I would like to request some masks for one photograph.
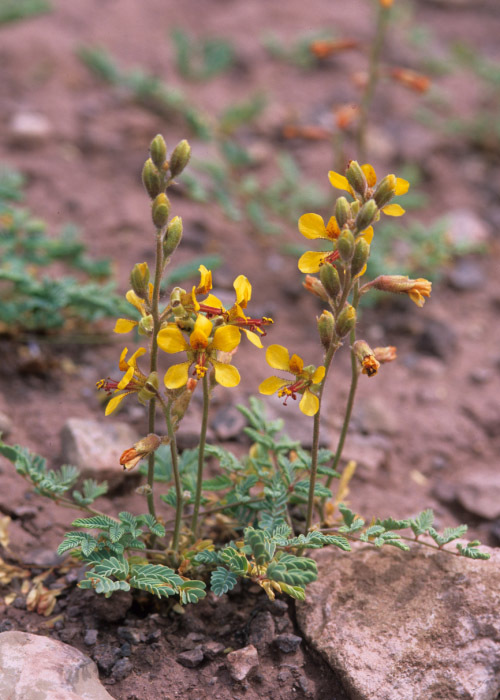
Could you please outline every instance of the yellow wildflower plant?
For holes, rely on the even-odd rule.
[[[98,389],[101,389],[110,395],[114,393],[115,395],[108,403],[105,410],[105,415],[107,416],[114,412],[124,398],[132,393],[139,393],[144,387],[148,377],[142,373],[138,366],[137,362],[138,358],[146,353],[146,349],[141,347],[127,360],[128,349],[124,347],[119,360],[119,370],[125,373],[120,381],[113,380],[109,378],[99,380],[96,385]]]
[[[142,318],[147,317],[150,313],[153,290],[153,285],[149,283],[148,288],[147,299],[144,299],[137,295],[133,289],[128,290],[125,296],[126,300],[140,312]],[[114,330],[115,333],[124,334],[129,332],[134,328],[138,326],[140,322],[129,319],[118,318],[115,325]]]
[[[239,275],[234,281],[233,285],[236,295],[236,301],[230,309],[225,309],[219,298],[211,294],[199,305],[199,310],[205,313],[207,317],[218,316],[222,316],[226,324],[234,326],[241,332],[245,334],[248,340],[258,348],[263,348],[261,340],[258,334],[263,335],[267,335],[262,326],[269,325],[273,323],[272,319],[265,317],[258,319],[248,317],[243,311],[247,306],[251,299],[252,291],[252,287],[248,279],[243,275]]]
[[[237,328],[229,325],[219,326],[214,331],[212,322],[200,313],[196,320],[188,341],[175,323],[170,323],[158,333],[157,340],[158,346],[164,351],[170,354],[185,351],[189,360],[169,367],[164,377],[164,382],[167,389],[175,389],[185,386],[188,380],[190,367],[195,363],[194,375],[199,379],[204,377],[211,365],[215,372],[215,380],[224,387],[234,387],[240,382],[240,376],[238,370],[232,365],[221,362],[217,359],[218,352],[233,352],[240,342],[240,334]]]
[[[304,237],[308,239],[322,239],[331,241],[335,246],[338,238],[341,232],[335,217],[331,216],[326,227],[323,219],[320,215],[313,213],[307,213],[300,217],[298,225],[299,230]],[[307,251],[300,258],[298,262],[298,267],[301,272],[308,274],[318,272],[321,266],[327,262],[332,263],[339,258],[339,252],[335,249],[328,252],[323,252]],[[373,238],[373,227],[369,226],[362,233],[360,237],[364,238],[369,245]]]
[[[298,408],[306,415],[314,416],[319,408],[319,398],[310,390],[311,386],[320,384],[325,376],[325,366],[316,367],[310,366],[304,367],[304,361],[296,354],[290,355],[288,350],[283,346],[275,344],[268,347],[266,354],[266,360],[272,368],[289,372],[296,377],[293,381],[274,376],[269,377],[260,384],[259,392],[265,395],[270,395],[277,392],[279,398],[285,397],[284,405],[290,396],[295,401],[298,394],[303,394]]]
[[[356,194],[346,177],[334,171],[329,171],[328,175],[330,183],[334,188],[347,191],[356,199]],[[368,189],[364,199],[367,199],[375,194],[377,185],[377,177],[376,172],[372,165],[368,164],[363,164],[361,169],[366,178]],[[397,196],[405,194],[408,190],[410,185],[408,181],[392,174],[386,177],[389,178],[392,186],[392,196]],[[398,204],[388,204],[382,207],[382,211],[387,215],[392,216],[402,216],[406,211]]]

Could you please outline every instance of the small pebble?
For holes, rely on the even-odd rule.
[[[90,629],[86,631],[84,638],[84,644],[88,646],[92,646],[92,645],[96,644],[98,635],[98,630],[94,629]]]
[[[195,668],[203,662],[204,656],[201,646],[196,648],[180,653],[176,658],[177,662],[185,667],[190,668]]]
[[[277,635],[274,641],[275,646],[283,653],[294,653],[299,647],[302,641],[302,638],[296,635],[288,633]]]

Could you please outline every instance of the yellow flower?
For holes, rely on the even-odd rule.
[[[119,369],[125,374],[119,382],[109,378],[99,380],[96,385],[98,389],[102,389],[109,394],[114,393],[116,394],[108,403],[105,410],[105,415],[107,416],[114,412],[123,399],[130,394],[139,392],[145,385],[147,378],[139,369],[137,363],[137,359],[141,356],[146,353],[146,349],[141,347],[133,354],[129,360],[125,360],[128,352],[127,347],[122,351],[119,362]]]
[[[175,353],[185,351],[188,357],[188,361],[171,366],[166,373],[164,379],[165,386],[169,389],[175,389],[183,386],[187,383],[190,366],[195,362],[195,370],[193,374],[198,378],[203,378],[208,370],[210,364],[214,368],[216,381],[223,386],[230,387],[236,386],[241,379],[238,370],[231,365],[216,360],[218,351],[225,352],[232,352],[240,342],[240,334],[237,328],[229,325],[219,326],[213,331],[213,323],[203,315],[198,315],[192,332],[187,340],[177,325],[173,323],[169,324],[159,332],[157,338],[158,346],[167,353]]]
[[[148,289],[148,300],[143,299],[136,294],[132,289],[127,291],[126,295],[126,300],[140,312],[142,318],[143,318],[149,315],[153,292],[153,285],[149,282]],[[128,319],[118,318],[113,332],[121,334],[127,333],[137,326],[139,322]]]
[[[306,239],[325,239],[330,241],[335,245],[336,241],[340,234],[340,230],[335,217],[333,215],[326,226],[323,219],[320,215],[313,213],[309,213],[301,216],[298,224],[299,230]],[[322,252],[308,251],[302,255],[298,262],[298,267],[301,272],[306,273],[313,273],[318,272],[321,266],[326,262],[332,263],[339,258],[339,254],[337,250],[326,252]],[[373,238],[373,228],[370,226],[360,235],[370,244]]]
[[[199,310],[207,314],[208,317],[215,316],[222,316],[227,324],[237,327],[239,331],[243,332],[251,343],[252,342],[258,349],[263,347],[262,343],[258,334],[267,335],[262,326],[269,325],[273,323],[272,319],[265,317],[258,319],[247,317],[243,310],[247,307],[252,295],[252,287],[248,279],[243,275],[239,275],[234,281],[233,286],[236,293],[236,298],[235,302],[231,308],[226,310],[219,298],[213,295],[209,295],[203,302],[199,304]]]
[[[270,395],[278,391],[278,397],[285,397],[284,405],[289,397],[296,401],[297,394],[303,394],[299,406],[300,410],[306,415],[314,416],[319,408],[319,398],[311,392],[310,387],[321,383],[325,374],[325,368],[321,366],[315,369],[311,366],[305,367],[302,359],[294,353],[290,358],[289,352],[285,347],[276,344],[268,347],[266,354],[266,359],[269,365],[275,369],[287,371],[296,376],[292,381],[272,376],[262,382],[259,387],[260,394]]]
[[[374,168],[369,164],[365,164],[360,167],[367,179],[368,189],[365,195],[365,201],[371,198],[375,191],[377,183],[377,177]],[[356,196],[346,177],[334,171],[329,171],[328,176],[331,184],[334,188],[348,191],[355,199]],[[406,180],[393,176],[387,176],[394,178],[394,185],[393,196],[397,196],[405,194],[409,188],[409,184]],[[386,215],[393,216],[402,216],[406,211],[398,204],[388,204],[381,209]]]

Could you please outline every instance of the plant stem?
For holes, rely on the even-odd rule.
[[[343,423],[341,432],[334,459],[332,465],[332,469],[337,470],[342,454],[346,437],[350,423],[359,376],[359,372],[356,358],[352,349],[352,347],[356,339],[356,325],[351,331],[350,335],[351,351],[351,384]],[[356,310],[359,302],[359,278],[354,283],[353,300],[353,306]],[[329,488],[334,477],[330,475],[327,480],[325,486]]]
[[[179,544],[180,530],[182,521],[183,503],[183,496],[178,461],[178,456],[176,439],[171,417],[171,411],[172,399],[165,405],[162,401],[162,405],[167,427],[167,433],[170,440],[170,444],[172,468],[176,493],[176,505],[175,520],[172,544],[172,548],[177,554]]]
[[[153,318],[153,331],[151,339],[150,360],[150,373],[157,371],[158,346],[157,341],[157,336],[160,329],[159,308],[159,301],[161,274],[163,261],[162,242],[162,237],[163,229],[157,230],[156,239],[155,274],[154,278],[153,291],[151,306],[151,314]],[[147,481],[150,491],[147,496],[147,501],[149,513],[156,518],[156,512],[154,502],[154,476],[155,454],[153,451],[148,458],[148,466]],[[148,433],[155,433],[156,399],[152,398],[149,403],[148,414]]]
[[[209,401],[209,393],[208,378],[206,374],[203,378],[203,409],[198,456],[198,464],[196,490],[193,515],[192,518],[191,529],[194,537],[196,540],[197,533],[199,509],[201,501],[205,446],[208,421]]]
[[[368,80],[362,96],[360,107],[358,127],[356,136],[357,144],[358,157],[361,162],[366,162],[366,139],[368,120],[368,116],[376,87],[379,77],[380,57],[384,42],[385,35],[390,9],[383,6],[377,2],[378,6],[377,22],[374,39],[370,51]]]

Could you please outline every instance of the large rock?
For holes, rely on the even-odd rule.
[[[83,478],[93,478],[99,481],[107,480],[111,488],[115,487],[125,478],[130,476],[119,463],[120,455],[140,439],[138,433],[126,423],[120,422],[87,420],[75,418],[69,418],[61,430],[61,459],[65,463],[77,466],[80,470]]]
[[[351,554],[324,551],[319,558],[320,579],[307,587],[307,601],[298,606],[297,620],[305,636],[340,676],[353,700],[496,700],[500,687],[500,550],[489,550],[493,557],[488,561],[474,561],[420,548],[406,553],[395,550],[379,551],[363,548]]]
[[[0,633],[0,698],[7,700],[112,700],[112,696],[106,691],[99,681],[97,668],[94,662],[75,648],[46,637],[17,631]]]

